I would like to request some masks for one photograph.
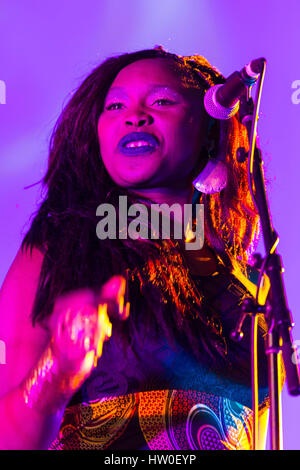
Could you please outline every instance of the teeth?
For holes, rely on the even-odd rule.
[[[132,148],[144,146],[152,146],[148,143],[150,142],[142,141],[133,141],[129,143],[124,147],[128,148]]]

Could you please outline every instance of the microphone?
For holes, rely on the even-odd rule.
[[[261,73],[266,60],[263,58],[252,60],[252,61],[239,72],[237,71],[228,77],[225,83],[213,86],[205,93],[204,100],[204,105],[207,112],[210,116],[216,119],[230,119],[235,114],[236,114],[239,108],[239,100],[256,81]]]

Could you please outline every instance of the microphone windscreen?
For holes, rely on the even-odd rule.
[[[212,117],[216,119],[224,120],[229,119],[236,114],[239,108],[239,101],[232,107],[227,107],[229,108],[223,106],[217,101],[216,94],[220,87],[224,85],[220,84],[209,88],[205,94],[204,99],[204,106],[208,114]]]

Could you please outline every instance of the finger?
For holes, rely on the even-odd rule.
[[[107,303],[109,315],[111,318],[115,318],[124,320],[128,318],[129,315],[130,305],[129,301],[125,302],[126,284],[126,279],[122,276],[113,276],[102,286],[99,297],[99,303]]]
[[[120,297],[125,295],[126,283],[126,279],[122,276],[113,276],[103,285],[100,291],[100,298],[104,298],[108,300],[117,301],[115,302],[119,303]]]
[[[49,328],[54,332],[57,328],[61,330],[61,332],[66,329],[67,325],[71,322],[74,315],[77,311],[82,309],[84,306],[88,305],[96,308],[97,304],[95,297],[95,293],[89,289],[81,289],[74,291],[63,294],[56,299],[51,317],[50,316]]]
[[[96,368],[98,358],[102,357],[103,345],[104,341],[111,337],[112,331],[112,325],[109,319],[107,312],[107,304],[105,303],[103,304],[99,304],[98,308],[97,317],[97,331],[95,337],[96,341],[95,348],[95,352],[94,365]]]
[[[119,306],[119,315],[122,320],[126,320],[129,316],[130,310],[130,303],[131,302],[127,301],[124,306],[124,297],[123,295],[120,299]]]
[[[99,304],[98,309],[98,327],[103,333],[104,339],[108,339],[111,336],[112,332],[112,325],[109,319],[107,312],[107,304]]]

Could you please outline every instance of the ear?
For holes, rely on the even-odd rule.
[[[206,142],[206,146],[209,156],[217,158],[220,160],[224,161],[226,158],[227,149],[228,145],[228,141],[230,122],[229,120],[218,120],[211,118],[208,125],[208,130]]]
[[[230,120],[220,120],[219,123],[219,132],[218,145],[218,149],[217,153],[218,155],[218,159],[224,161],[226,160],[227,151],[229,138],[229,132],[230,124],[231,126]]]
[[[192,171],[191,176],[192,180],[204,169],[207,164],[209,157],[207,146],[203,146],[200,152],[200,154],[195,167]]]
[[[205,145],[207,149],[209,156],[214,157],[215,157],[217,153],[219,148],[220,132],[220,121],[215,119],[211,117],[209,117],[208,126]]]

